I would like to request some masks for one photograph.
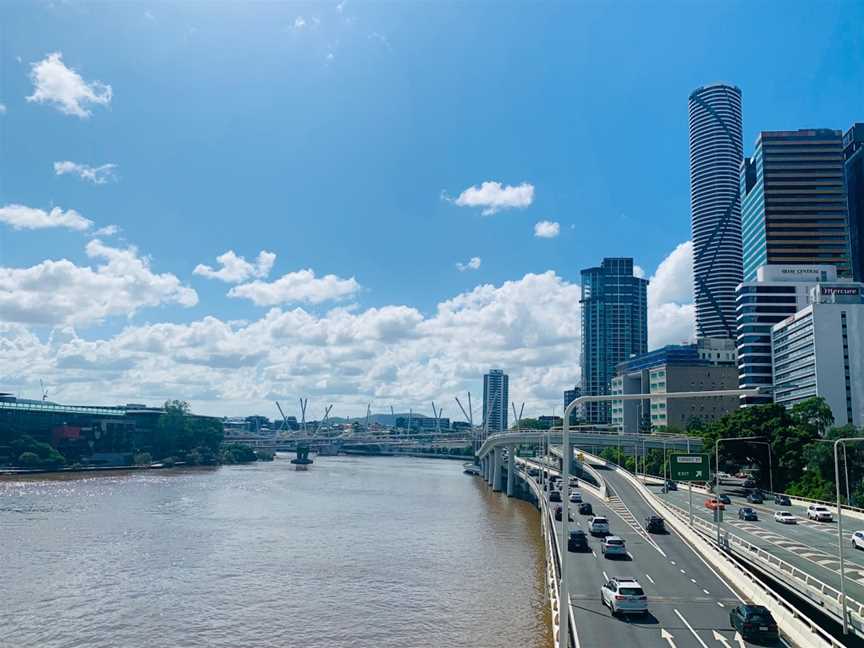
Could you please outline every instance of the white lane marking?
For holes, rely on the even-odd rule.
[[[723,644],[727,648],[732,648],[728,641],[725,637],[715,630],[713,630],[713,638]]]
[[[674,636],[666,630],[661,628],[661,639],[667,641],[671,648],[676,648],[674,641],[673,643]]]
[[[635,560],[631,553],[629,552],[627,552],[627,556],[629,557],[631,561],[634,560]]]
[[[706,589],[703,588],[703,591],[706,595],[710,595],[710,592]]]
[[[682,574],[686,574],[686,571],[684,569],[680,569],[680,571]]]
[[[646,573],[646,576],[648,579],[652,584],[656,584],[654,580],[650,575]]]
[[[597,557],[596,552],[592,549],[591,551],[594,558],[596,559]]]
[[[708,647],[695,631],[689,623],[677,609],[673,609],[676,614],[699,642],[703,648],[708,648]]]
[[[692,583],[696,584],[696,580],[692,578],[690,579]]]
[[[725,608],[725,606],[721,601],[717,601],[718,606]]]
[[[671,565],[674,565],[672,566],[676,565],[676,562],[675,561],[670,561]]]
[[[607,573],[604,570],[603,573],[604,579],[607,583],[609,580]]]

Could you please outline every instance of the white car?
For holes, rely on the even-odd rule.
[[[822,505],[812,504],[808,506],[807,514],[809,519],[819,521],[829,522],[833,521],[833,516],[829,509]]]
[[[785,524],[796,524],[797,522],[796,518],[792,514],[787,511],[777,511],[774,515],[774,521]]]
[[[852,544],[853,548],[858,549],[864,549],[864,531],[859,530],[854,532],[852,536]]]
[[[569,498],[571,503],[582,503],[583,499],[581,493],[577,492],[571,492],[570,496]]]
[[[589,523],[589,532],[593,535],[605,535],[609,533],[609,524],[607,518],[600,516],[593,516]]]
[[[623,614],[647,614],[647,597],[636,579],[619,577],[611,579],[601,587],[601,602],[609,608],[612,615]]]
[[[624,540],[618,536],[610,535],[605,537],[601,543],[601,553],[606,556],[626,556],[627,552]]]

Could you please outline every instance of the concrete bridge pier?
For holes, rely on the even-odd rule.
[[[508,497],[512,497],[514,495],[515,481],[515,473],[516,469],[515,462],[515,446],[508,446],[507,484],[506,491]]]
[[[493,492],[500,492],[501,490],[503,455],[502,449],[500,447],[496,447],[494,451],[493,468],[493,479],[492,486]]]
[[[484,476],[485,481],[490,486],[492,482],[492,454],[488,454],[486,458]]]

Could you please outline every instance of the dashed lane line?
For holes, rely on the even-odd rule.
[[[690,624],[678,610],[674,608],[674,611],[676,614],[699,642],[703,648],[708,648],[704,641],[699,636]]]

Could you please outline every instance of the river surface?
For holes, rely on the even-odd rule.
[[[480,479],[463,475],[460,463],[436,459],[319,457],[308,473],[296,472],[283,455],[274,462],[221,468],[19,478],[0,480],[0,646],[12,648],[180,648],[184,647],[413,648],[549,648],[551,641],[543,586],[544,560],[538,513],[529,504],[490,492]]]

